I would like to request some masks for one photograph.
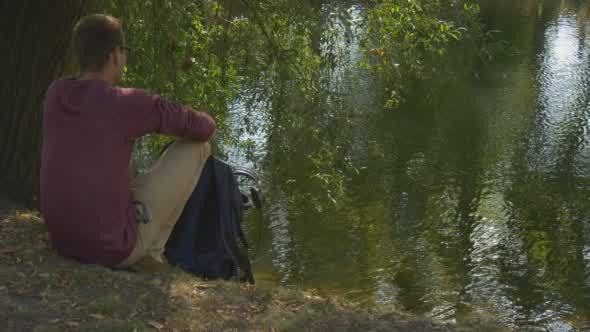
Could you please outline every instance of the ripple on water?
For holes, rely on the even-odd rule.
[[[524,49],[517,60],[499,61],[489,82],[464,82],[468,88],[459,92],[469,97],[449,98],[430,113],[418,108],[376,117],[379,123],[367,123],[348,152],[352,160],[364,163],[357,174],[348,174],[342,201],[318,213],[310,200],[323,200],[304,182],[282,183],[286,180],[266,169],[272,185],[268,214],[270,220],[265,264],[271,265],[281,283],[321,289],[369,304],[387,304],[447,321],[452,321],[487,312],[514,329],[568,331],[587,327],[590,304],[590,249],[588,245],[590,205],[590,150],[588,146],[590,99],[590,28],[571,12],[564,11],[543,25],[532,15],[521,30],[516,23],[506,35],[513,43],[536,44],[530,49]],[[329,107],[357,107],[359,115],[372,96],[365,92],[371,85],[364,76],[349,68],[333,72],[337,92],[329,100]],[[296,199],[296,195],[309,195],[310,201]],[[330,109],[333,115],[338,116],[338,109]],[[502,16],[500,22],[512,19]],[[370,109],[371,114],[383,111]]]

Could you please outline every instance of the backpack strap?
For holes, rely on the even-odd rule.
[[[247,254],[247,250],[240,246],[237,239],[239,238],[244,245],[248,245],[247,244],[241,225],[242,216],[242,196],[233,170],[230,165],[219,160],[215,159],[215,170],[216,186],[219,190],[216,192],[220,196],[218,200],[224,206],[220,206],[220,224],[221,238],[224,246],[228,254],[234,262],[237,270],[236,276],[240,278],[239,272],[240,268],[244,273],[244,279],[254,285],[254,278],[250,261]]]

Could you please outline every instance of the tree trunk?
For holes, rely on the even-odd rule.
[[[41,136],[42,102],[46,89],[54,79],[64,74],[64,69],[69,57],[69,46],[72,30],[76,22],[90,7],[91,1],[77,0],[43,1],[33,0],[0,0],[0,12],[3,18],[0,24],[0,39],[2,43],[2,57],[0,61],[0,72],[3,73],[0,83],[0,167],[0,194],[31,206],[36,206],[38,202]]]

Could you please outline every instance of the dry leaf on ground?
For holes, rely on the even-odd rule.
[[[161,330],[164,326],[164,325],[159,323],[155,321],[147,321],[147,324],[157,329],[157,330]]]
[[[100,314],[90,314],[89,316],[96,319],[100,320],[105,319],[105,316],[104,316]]]

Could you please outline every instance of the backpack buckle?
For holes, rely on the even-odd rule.
[[[140,223],[146,224],[150,222],[151,218],[148,210],[144,203],[140,201],[134,200],[132,202],[135,208],[135,213],[137,222]]]

